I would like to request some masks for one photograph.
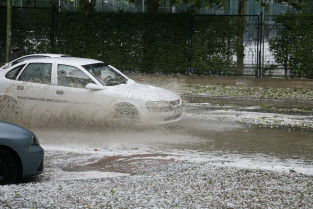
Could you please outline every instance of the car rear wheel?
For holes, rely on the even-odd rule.
[[[17,101],[13,98],[9,96],[3,95],[5,96],[0,96],[0,119],[12,122],[15,122],[20,121],[21,114],[21,110],[17,103]]]
[[[18,180],[19,175],[18,174],[18,164],[16,160],[13,155],[9,152],[5,150],[0,149],[0,185],[11,184],[16,183]]]

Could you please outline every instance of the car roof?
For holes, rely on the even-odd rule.
[[[0,70],[7,69],[7,68],[17,64],[21,62],[16,63],[15,62],[21,59],[28,58],[28,57],[32,59],[46,58],[50,57],[48,58],[61,57],[71,57],[70,55],[64,54],[59,54],[45,53],[42,53],[38,54],[31,54],[22,56],[10,61],[10,62],[3,64],[5,65],[0,66]],[[13,64],[14,62],[15,64]],[[40,57],[41,56],[43,57]]]
[[[98,60],[85,58],[71,57],[57,57],[53,58],[47,58],[33,59],[25,61],[26,63],[43,62],[55,62],[63,64],[74,65],[85,65],[99,63],[103,63],[103,62]]]
[[[36,56],[41,56],[56,57],[70,57],[70,55],[64,54],[59,54],[45,53],[42,53],[38,54],[31,54],[22,56],[16,59],[18,59],[23,57]]]

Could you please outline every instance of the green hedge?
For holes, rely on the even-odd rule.
[[[68,23],[59,25],[57,35],[58,41],[57,46],[59,51],[76,56],[90,57],[104,61],[115,65],[123,69],[139,70],[146,72],[160,72],[175,73],[186,68],[185,48],[186,42],[184,27],[183,16],[174,16],[160,15],[160,16],[124,13],[119,14],[113,13],[91,13],[87,14],[81,13],[58,13],[58,23]]]
[[[50,9],[15,9],[12,18],[12,47],[23,47],[25,54],[28,54],[40,52],[51,52],[52,50],[51,46],[52,22],[52,17]]]
[[[289,16],[279,16],[274,19],[275,21],[281,28],[277,35],[269,40],[270,49],[273,53],[276,61],[284,66],[286,72],[289,70],[292,77],[309,78],[313,79],[313,16],[304,16],[300,15],[294,16]]]
[[[234,57],[236,53],[236,43],[238,31],[239,29],[237,20],[240,20],[236,17],[226,16],[209,16],[209,18],[206,16],[196,16],[194,22],[192,38],[191,59],[191,65],[195,72],[199,74],[233,74],[236,70],[234,61]]]
[[[12,29],[11,27],[12,37],[11,44],[12,48],[17,47],[22,48],[23,53],[26,54],[36,53],[43,52],[47,53],[52,51],[51,45],[52,23],[52,14],[50,9],[39,10],[39,9],[29,9],[13,9],[12,14]],[[5,61],[6,35],[6,8],[0,8],[0,61]]]
[[[75,13],[65,12],[52,14],[50,10],[30,9],[13,9],[12,46],[18,46],[22,48],[24,54],[37,53],[65,53],[73,56],[86,57],[98,59],[116,66],[120,69],[154,73],[179,73],[184,74],[188,73],[209,74],[231,74],[235,73],[233,58],[235,54],[235,45],[236,29],[233,17],[215,16],[193,16],[186,14],[145,14],[123,13]],[[1,30],[0,46],[5,46],[5,31]],[[5,28],[5,21],[1,21],[0,28]],[[1,52],[3,61],[5,51]],[[4,15],[0,15],[0,18],[5,19]]]
[[[235,54],[236,26],[234,18],[218,16],[192,16],[184,14],[146,14],[120,13],[58,13],[57,44],[57,51],[75,56],[89,57],[105,61],[117,66],[122,69],[133,70],[137,70],[142,72],[179,73],[183,74],[188,73],[213,74],[221,73],[226,74],[233,74],[235,69],[233,58]]]
[[[6,45],[6,14],[6,8],[0,7],[0,62],[4,62],[5,61]]]
[[[236,74],[236,52],[238,36],[240,32],[240,18],[236,16],[208,16],[181,14],[155,14],[117,13],[86,13],[58,12],[52,13],[51,9],[36,9],[32,8],[24,9],[14,8],[12,12],[12,46],[21,47],[24,54],[37,53],[64,53],[76,56],[98,59],[124,70],[154,73],[205,74],[229,74]],[[270,48],[274,55],[277,62],[283,64],[291,73],[295,77],[313,78],[312,66],[313,54],[313,20],[312,16],[278,16],[275,21],[282,27],[279,34],[270,40]],[[6,29],[6,8],[0,8],[0,61],[5,61]]]

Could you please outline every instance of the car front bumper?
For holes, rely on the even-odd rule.
[[[179,121],[184,110],[183,106],[178,106],[173,109],[173,111],[165,112],[152,112],[146,109],[141,113],[141,122],[144,124],[166,124],[175,122]]]
[[[22,177],[27,177],[37,175],[43,172],[44,158],[44,151],[40,145],[29,145],[28,147],[24,149],[22,153],[20,153],[20,156],[22,160],[23,173]]]

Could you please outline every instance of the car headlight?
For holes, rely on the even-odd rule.
[[[39,145],[39,141],[37,137],[35,136],[37,135],[32,135],[32,137],[31,144],[34,145]]]
[[[146,106],[149,111],[156,112],[168,112],[173,111],[173,109],[169,102],[165,101],[148,101],[147,103],[146,101]]]

